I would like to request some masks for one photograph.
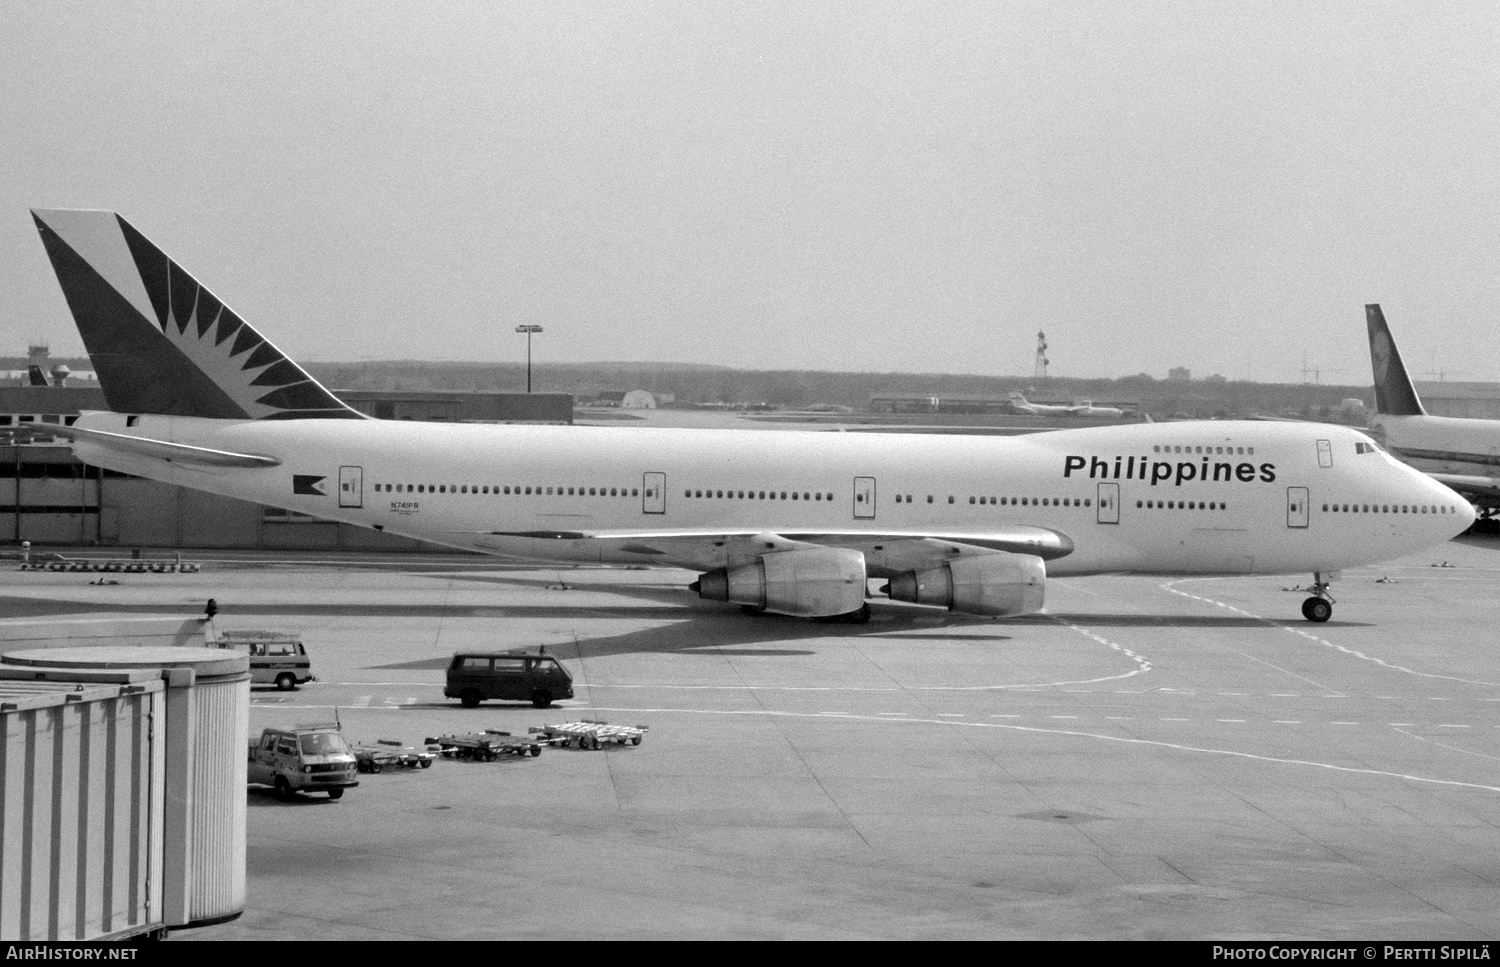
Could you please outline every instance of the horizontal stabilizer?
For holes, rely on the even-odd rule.
[[[104,431],[49,424],[34,424],[24,428],[11,428],[0,436],[1,441],[25,443],[28,438],[45,437],[60,437],[75,441],[84,441],[124,454],[166,460],[170,462],[227,468],[261,468],[281,465],[280,459],[262,455],[238,453]]]

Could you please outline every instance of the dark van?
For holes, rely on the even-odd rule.
[[[514,650],[495,652],[455,652],[448,669],[444,696],[459,699],[463,707],[472,708],[487,700],[530,701],[535,708],[547,708],[554,700],[573,698],[572,678],[565,668],[553,658],[540,652]]]

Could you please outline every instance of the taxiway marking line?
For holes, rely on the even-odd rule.
[[[313,710],[380,711],[406,711],[419,703],[415,697],[385,698],[382,705],[354,702],[329,705],[291,704],[286,697],[279,695],[252,696],[251,707],[266,710],[282,709],[294,710],[300,713]],[[766,714],[804,715],[819,717],[863,719],[874,715],[878,720],[920,722],[908,712],[862,713],[832,710],[821,710],[817,712],[798,712],[766,710]],[[1151,717],[1108,715],[1096,715],[1097,719],[1110,722],[1153,721],[1158,723],[1191,724],[1206,721],[1189,717]],[[1386,722],[1373,725],[1394,728],[1473,729],[1482,726],[1460,723],[1440,723]],[[554,706],[559,711],[601,710],[590,703],[572,701]],[[1092,716],[1032,713],[1032,716],[1052,721],[1077,721]],[[939,720],[953,724],[970,724],[957,721],[967,718],[966,713],[935,713]],[[1324,726],[1360,727],[1367,724],[1360,721],[1339,720],[1323,722]],[[1027,719],[1027,715],[1016,713],[993,713],[986,718],[1002,720]],[[1212,721],[1216,724],[1257,724],[1247,719],[1218,718]],[[1309,724],[1307,720],[1269,720],[1268,724],[1295,725]],[[674,709],[686,713],[704,711],[695,709]],[[1500,729],[1500,723],[1488,727]]]
[[[1282,621],[1271,619],[1224,602],[1179,590],[1173,585],[1219,579],[1215,578],[1189,578],[1160,584],[1160,588],[1170,593],[1228,610],[1282,629],[1299,637],[1350,656],[1396,671],[1419,677],[1461,682],[1467,684],[1493,686],[1500,683],[1470,679],[1457,676],[1418,671],[1330,641]]]
[[[954,728],[999,729],[1038,735],[1090,739],[1103,742],[1159,748],[1182,752],[1255,761],[1270,764],[1314,768],[1334,772],[1396,779],[1418,783],[1476,790],[1500,794],[1500,786],[1456,780],[1448,780],[1372,768],[1347,766],[1331,763],[1264,755],[1234,750],[1190,745],[1128,736],[990,722],[957,722],[938,719],[884,719],[873,716],[849,715],[839,718],[907,725],[935,725]],[[757,710],[734,711],[596,707],[593,711],[635,715],[648,714],[697,714],[715,716],[765,716],[806,719],[815,719],[821,716],[804,713]]]

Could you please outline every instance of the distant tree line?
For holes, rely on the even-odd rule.
[[[1159,380],[1145,374],[1114,379],[1029,378],[947,374],[743,370],[705,366],[633,364],[546,364],[533,367],[533,388],[539,392],[567,392],[584,402],[610,390],[643,389],[658,395],[671,394],[679,405],[768,405],[787,409],[830,404],[864,411],[873,395],[898,394],[926,396],[971,395],[1003,396],[1016,389],[1039,401],[1090,399],[1094,401],[1137,403],[1154,417],[1190,416],[1195,418],[1273,415],[1321,419],[1336,418],[1343,400],[1356,398],[1373,405],[1371,386],[1254,383],[1221,378]],[[336,389],[407,391],[438,390],[524,392],[526,380],[525,366],[508,364],[404,361],[372,361],[310,364],[305,367],[322,383]]]

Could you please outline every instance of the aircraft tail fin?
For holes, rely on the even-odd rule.
[[[1366,304],[1366,311],[1376,399],[1376,412],[1390,416],[1425,415],[1425,411],[1416,392],[1378,304]]]
[[[110,407],[115,412],[231,419],[366,418],[340,401],[116,213],[105,210],[35,210],[31,212]]]

